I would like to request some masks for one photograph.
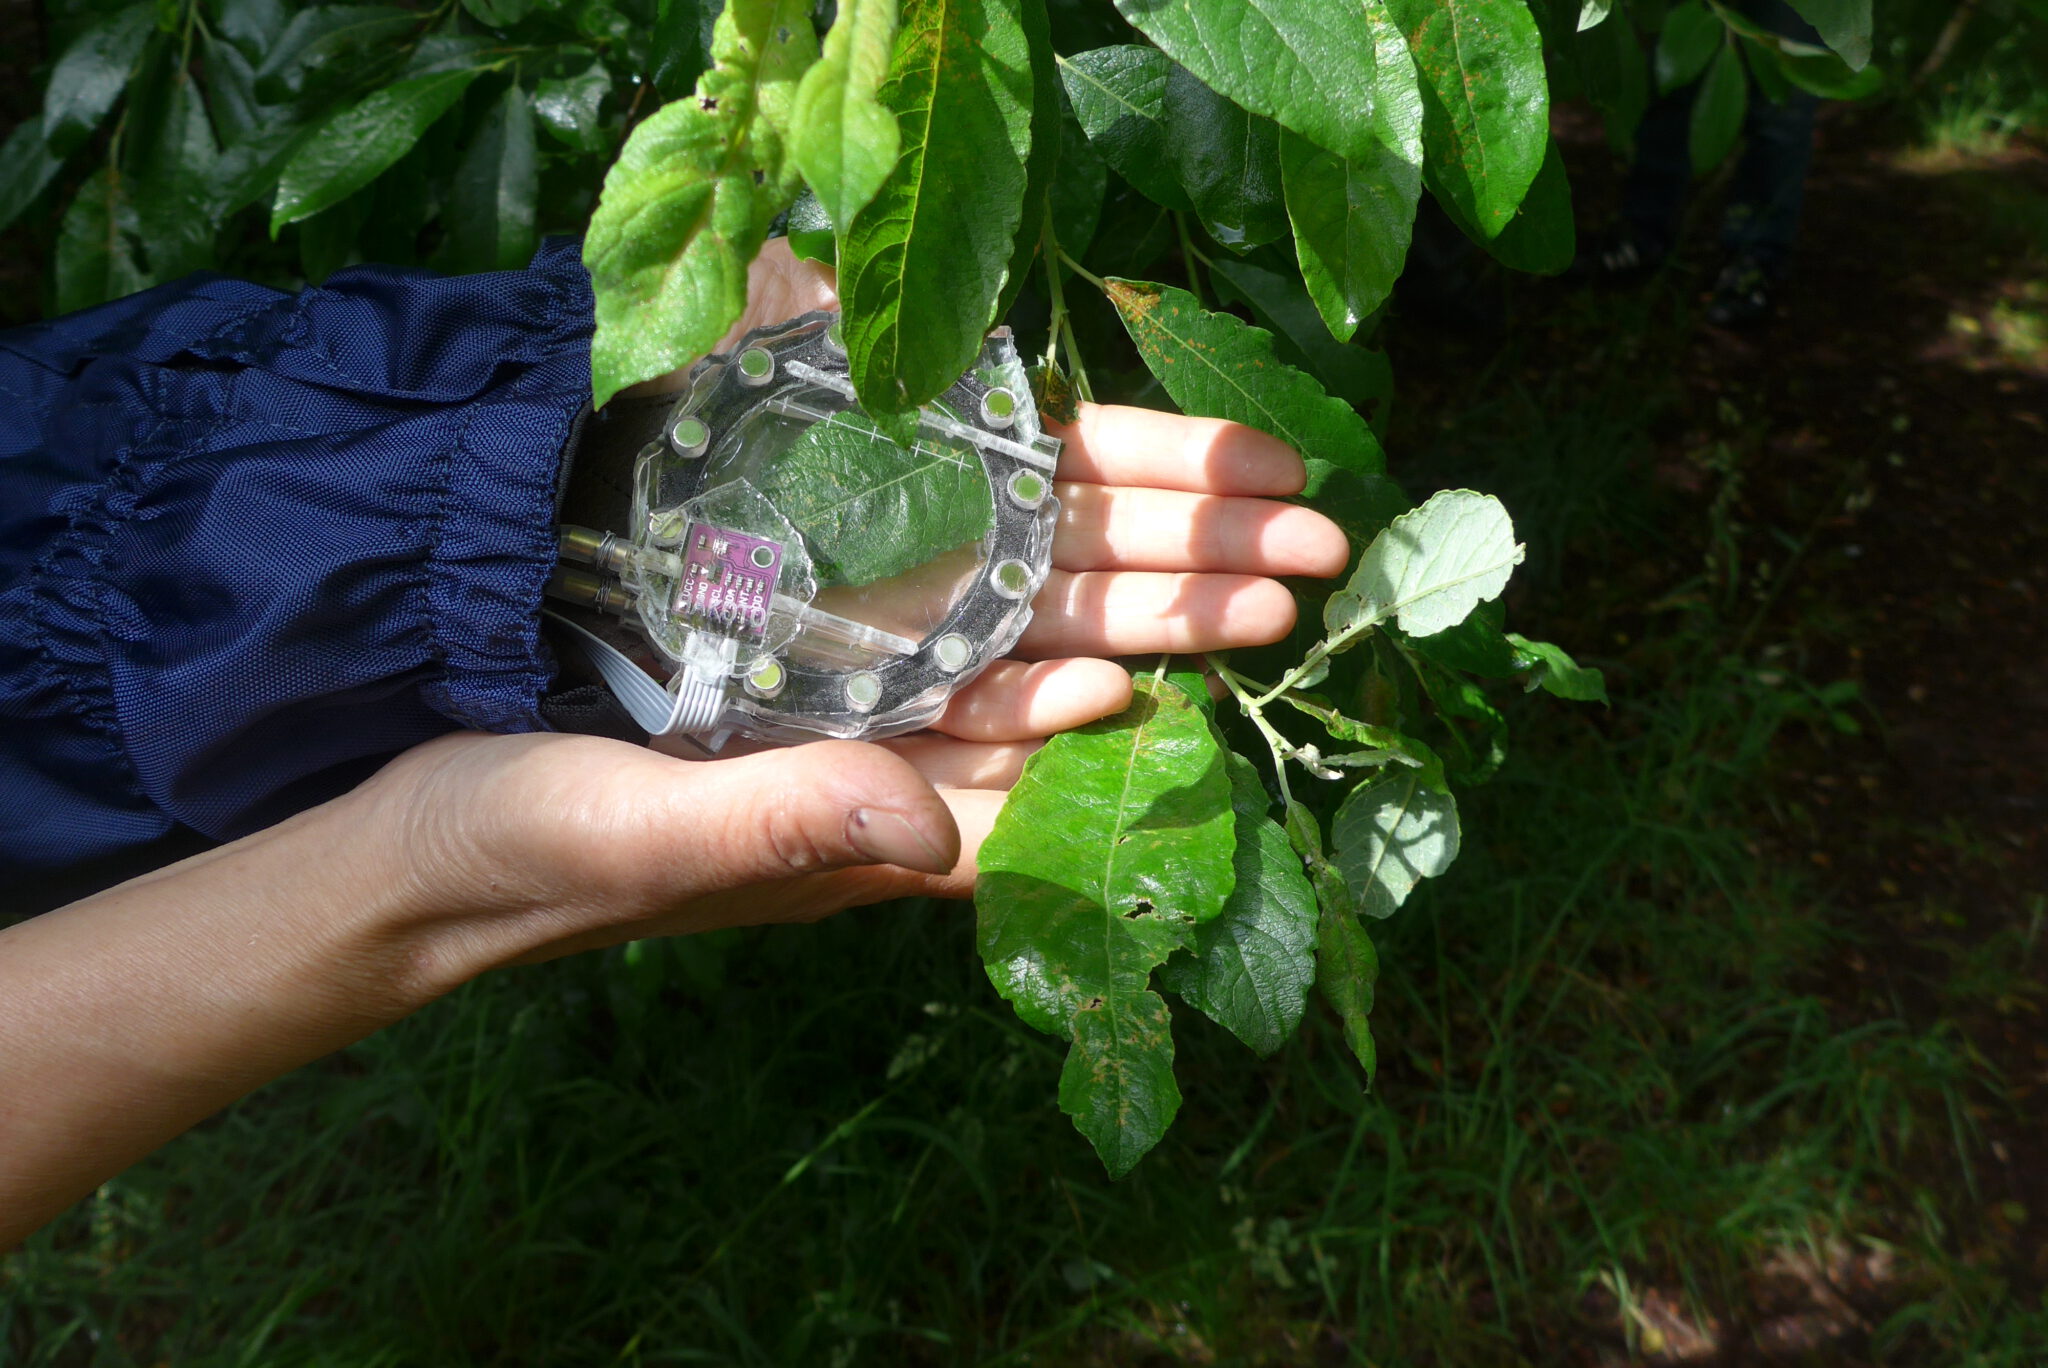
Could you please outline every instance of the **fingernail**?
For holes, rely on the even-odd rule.
[[[900,813],[885,809],[856,808],[846,818],[845,832],[848,844],[877,863],[893,864],[933,873],[947,873],[953,864],[916,825]]]

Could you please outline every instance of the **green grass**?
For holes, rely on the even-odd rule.
[[[1380,1084],[1367,1095],[1332,1023],[1320,1016],[1274,1060],[1257,1061],[1194,1013],[1177,1012],[1185,1106],[1170,1136],[1127,1182],[1111,1183],[1053,1103],[1061,1048],[1018,1024],[980,976],[965,907],[898,904],[813,927],[725,935],[504,973],[269,1089],[109,1185],[0,1266],[0,1359],[11,1365],[400,1365],[1552,1364],[1642,1336],[1653,1291],[1724,1316],[1767,1262],[1884,1249],[1896,1268],[1883,1317],[1862,1334],[1878,1361],[2030,1365],[2048,1340],[2048,1307],[2020,1308],[1995,1268],[1959,1256],[1985,1108],[2002,1106],[1999,1081],[1952,1022],[1843,1010],[1827,990],[1856,933],[1773,840],[1772,756],[1793,737],[1829,733],[1854,707],[1746,646],[1750,597],[1728,591],[1714,499],[1657,495],[1645,471],[1659,400],[1621,378],[1592,395],[1478,386],[1453,422],[1408,439],[1410,469],[1455,472],[1503,493],[1533,554],[1516,622],[1610,668],[1611,712],[1514,697],[1512,759],[1495,782],[1466,796],[1467,854],[1381,931]],[[1994,955],[1959,947],[1952,956],[1983,995],[2030,992]],[[1630,640],[1590,639],[1591,624],[1626,620]]]

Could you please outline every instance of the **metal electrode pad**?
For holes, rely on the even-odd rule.
[[[1014,645],[1031,618],[1029,603],[1048,575],[1057,502],[1051,488],[1060,442],[1042,434],[1024,370],[1007,328],[990,336],[976,365],[920,414],[911,446],[892,441],[856,405],[836,314],[816,313],[750,334],[733,350],[696,364],[659,437],[642,451],[633,476],[632,554],[618,557],[620,578],[634,594],[638,620],[654,650],[672,667],[673,729],[709,733],[729,730],[778,741],[892,735],[933,722],[956,690]]]

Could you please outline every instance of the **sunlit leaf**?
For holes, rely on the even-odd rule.
[[[1113,1177],[1125,1173],[1162,1136],[1180,1102],[1171,1074],[1172,1044],[1164,1002],[1148,988],[1151,971],[1191,937],[1195,925],[1221,915],[1235,887],[1235,818],[1224,755],[1205,716],[1176,685],[1140,678],[1132,706],[1120,715],[1053,738],[1029,761],[979,854],[978,946],[992,982],[1028,1024],[1074,1042],[1061,1082],[1060,1103],[1094,1145]]]
[[[1580,665],[1561,648],[1547,642],[1533,641],[1517,634],[1508,634],[1506,638],[1520,658],[1517,667],[1531,670],[1529,689],[1540,688],[1557,696],[1574,701],[1594,701],[1606,704],[1608,700],[1603,673],[1597,669]]]
[[[1420,507],[1397,518],[1373,541],[1345,589],[1359,600],[1371,621],[1396,620],[1403,631],[1420,638],[1462,622],[1478,603],[1500,595],[1525,549],[1515,542],[1510,518],[1497,499],[1465,489],[1439,492]]]
[[[1227,314],[1204,311],[1188,292],[1154,283],[1114,279],[1107,282],[1108,293],[1147,366],[1185,412],[1240,421],[1278,436],[1308,457],[1353,470],[1376,474],[1385,468],[1379,442],[1352,407],[1328,395],[1311,377],[1277,359],[1270,334]]]
[[[900,146],[896,118],[877,100],[877,91],[887,72],[898,21],[897,0],[843,0],[819,60],[801,79],[792,113],[791,158],[834,222],[848,222],[874,195],[896,161]]]
[[[1379,138],[1373,124],[1376,45],[1366,6],[1319,0],[1116,0],[1119,11],[1172,58],[1237,105],[1271,119],[1343,157],[1370,158]]]
[[[786,125],[798,80],[817,55],[815,39],[804,0],[730,0],[714,27],[713,61],[693,95],[669,103],[635,129],[610,173],[583,247],[598,299],[592,352],[594,402],[602,403],[620,389],[706,355],[740,315],[747,298],[747,270],[773,220],[795,196],[798,182],[777,129]]]
[[[1539,29],[1523,0],[1386,0],[1407,39],[1420,77],[1423,97],[1426,183],[1437,198],[1451,205],[1486,238],[1502,232],[1540,170],[1548,137],[1549,99]]]
[[[1422,183],[1424,111],[1415,66],[1401,32],[1382,9],[1368,5],[1366,12],[1377,42],[1375,125],[1378,141],[1370,154],[1359,159],[1340,156],[1293,134],[1284,139],[1281,150],[1288,212],[1303,280],[1329,330],[1339,341],[1348,341],[1365,318],[1387,301],[1405,262]]]
[[[902,149],[882,188],[840,236],[840,282],[851,371],[865,408],[878,417],[907,414],[948,387],[974,361],[1007,282],[1021,224],[1034,101],[1029,38],[1011,0],[905,0],[897,49],[879,97],[897,118]]]
[[[1353,791],[1339,808],[1332,825],[1332,858],[1365,915],[1385,919],[1399,908],[1422,878],[1442,875],[1454,861],[1460,849],[1460,829],[1455,801],[1446,790],[1430,786],[1425,771],[1393,768]]]

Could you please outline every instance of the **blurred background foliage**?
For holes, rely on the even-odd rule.
[[[2039,4],[1879,0],[1874,91],[1827,112],[1790,316],[1756,339],[1702,327],[1703,248],[1631,291],[1585,290],[1456,255],[1349,347],[1316,351],[1317,373],[1366,400],[1403,480],[1498,492],[1532,550],[1510,611],[1608,673],[1611,711],[1504,698],[1515,742],[1497,777],[1466,800],[1485,841],[1382,931],[1381,1078],[1365,1095],[1329,1018],[1259,1065],[1196,1014],[1180,1013],[1182,1121],[1130,1180],[1113,1185],[1049,1101],[1059,1053],[988,994],[964,908],[897,904],[806,927],[702,937],[504,973],[259,1094],[150,1159],[0,1262],[0,1360],[12,1365],[896,1364],[1872,1364],[2032,1368],[2048,1359],[2047,924],[2040,530],[2048,504],[2048,54]],[[359,258],[475,270],[517,262],[540,233],[577,231],[630,123],[690,84],[706,15],[674,3],[303,7],[226,3],[16,5],[4,12],[1,310],[14,323],[206,265],[290,288]],[[338,110],[410,81],[432,109],[451,73],[460,90],[386,169],[332,206],[270,234],[270,199],[295,140]],[[1612,206],[1631,86],[1591,76],[1565,0],[1543,16],[1561,145],[1585,222]],[[1181,248],[1141,195],[1104,170],[1090,262],[1134,271]],[[1160,402],[1110,317],[1076,309],[1100,391]],[[1130,40],[1107,4],[1052,4],[1062,52]],[[1649,82],[1658,6],[1620,3]],[[1262,279],[1204,237],[1217,294]]]

